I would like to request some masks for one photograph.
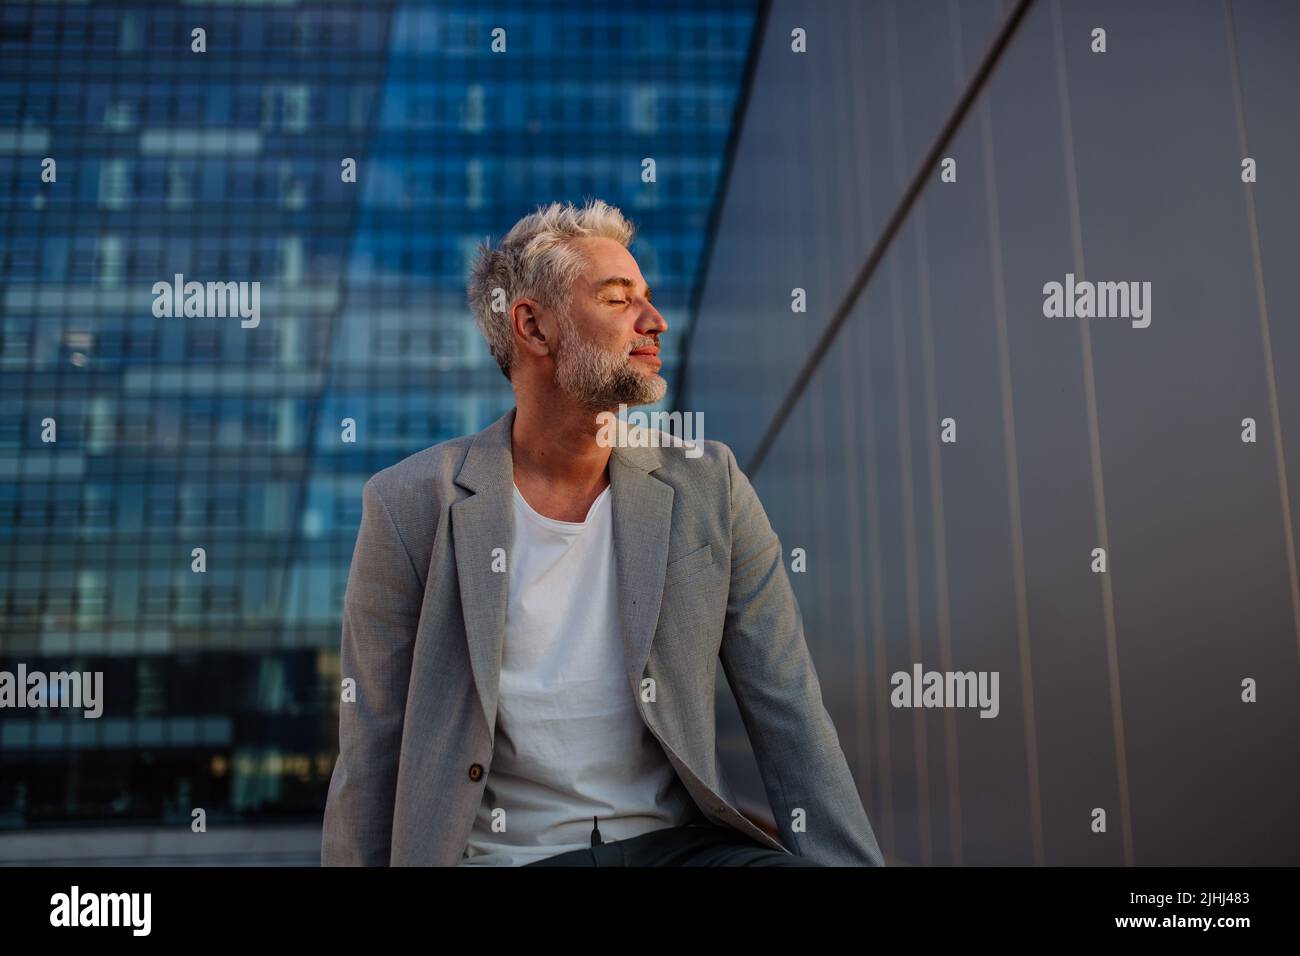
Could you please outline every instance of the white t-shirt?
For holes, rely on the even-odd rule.
[[[612,523],[612,486],[596,498],[583,522],[558,521],[537,513],[514,487],[514,539],[508,563],[509,585],[494,751],[483,798],[461,865],[522,865],[563,852],[589,848],[594,816],[604,843],[696,820],[701,814],[638,712],[627,674],[619,619]],[[493,832],[493,809],[504,810],[505,832]]]

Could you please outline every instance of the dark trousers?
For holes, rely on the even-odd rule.
[[[526,866],[577,866],[581,867],[654,866],[816,866],[820,865],[806,858],[769,848],[752,840],[735,829],[704,821],[649,832],[633,838],[606,842],[590,848],[566,852],[531,863]]]

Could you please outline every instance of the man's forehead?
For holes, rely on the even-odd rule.
[[[585,272],[590,277],[597,277],[607,275],[629,275],[637,270],[636,261],[629,249],[615,240],[604,237],[581,237],[572,241],[581,251],[586,264]]]

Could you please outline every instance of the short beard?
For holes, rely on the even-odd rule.
[[[641,375],[631,364],[630,357],[614,355],[581,338],[566,315],[559,318],[560,336],[555,351],[555,383],[561,390],[588,410],[597,411],[612,409],[621,404],[631,406],[658,402],[666,395],[667,383],[660,375]]]

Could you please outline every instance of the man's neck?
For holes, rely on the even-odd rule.
[[[525,485],[535,489],[546,488],[554,492],[590,502],[608,484],[607,471],[611,449],[598,443],[597,437],[600,427],[596,412],[567,404],[543,408],[533,403],[518,403],[511,435],[513,464],[516,483],[529,499]]]

